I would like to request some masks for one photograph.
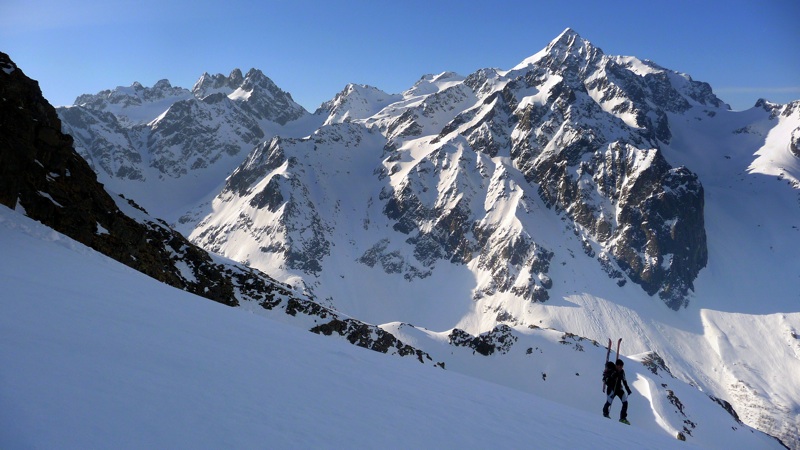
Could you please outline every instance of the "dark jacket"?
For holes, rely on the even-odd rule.
[[[631,390],[628,385],[626,379],[624,370],[617,370],[608,374],[604,374],[604,378],[606,382],[606,391],[608,395],[616,394],[621,396],[624,391],[631,395]]]

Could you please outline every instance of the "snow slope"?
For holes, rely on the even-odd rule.
[[[775,440],[738,424],[710,400],[701,405],[685,400],[698,417],[697,439],[685,444],[668,435],[654,420],[674,409],[662,404],[648,413],[646,406],[655,384],[631,366],[629,377],[637,393],[631,398],[634,426],[624,426],[585,409],[603,403],[599,388],[591,400],[569,389],[576,383],[600,387],[596,376],[579,380],[564,372],[589,369],[585,358],[548,364],[549,393],[558,403],[529,393],[523,386],[540,375],[515,373],[502,384],[493,375],[508,369],[501,361],[482,365],[464,351],[450,361],[455,370],[443,370],[352,346],[342,340],[315,335],[287,324],[214,303],[158,283],[2,206],[0,210],[0,273],[4,288],[0,298],[0,406],[0,445],[4,448],[342,448],[522,448],[531,446],[557,448],[690,448],[702,442],[711,447],[779,448]],[[551,336],[537,341],[536,353],[569,352],[553,331],[541,330]],[[675,393],[687,399],[693,389],[676,382]],[[575,347],[585,340],[565,337]],[[704,426],[717,432],[702,438]],[[603,349],[588,349],[597,358]],[[417,329],[415,341],[426,340]]]

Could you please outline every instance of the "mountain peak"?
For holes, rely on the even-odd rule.
[[[244,77],[240,69],[234,68],[227,77],[222,74],[211,75],[207,72],[203,73],[192,89],[193,93],[201,99],[211,94],[223,91],[226,95],[241,86],[244,80]]]
[[[549,47],[559,44],[564,44],[568,45],[578,40],[584,40],[574,29],[568,27],[553,40],[549,45]]]
[[[314,114],[328,114],[325,124],[347,122],[358,119],[365,119],[375,114],[381,109],[390,104],[401,99],[402,95],[394,94],[389,94],[376,87],[370,85],[350,83],[331,100],[322,103]]]
[[[255,87],[260,87],[269,91],[275,91],[276,94],[283,91],[279,89],[275,83],[259,69],[251,68],[246,74],[243,81],[239,85],[243,90],[252,91]]]
[[[73,105],[101,111],[112,111],[120,122],[138,124],[147,123],[159,114],[154,111],[158,110],[158,106],[152,107],[154,105],[159,105],[164,102],[170,103],[182,99],[188,98],[191,94],[188,90],[178,87],[173,87],[167,79],[161,79],[151,87],[147,87],[136,81],[129,86],[118,86],[112,90],[108,89],[95,94],[83,94],[77,97]]]
[[[168,79],[162,79],[155,83],[156,84],[152,87],[155,89],[168,89],[172,88],[172,86]]]
[[[242,69],[234,68],[227,77],[222,74],[210,75],[206,71],[195,84],[191,91],[198,97],[202,99],[212,94],[221,92],[226,95],[230,95],[239,90],[243,92],[252,92],[255,88],[260,87],[270,91],[275,91],[279,90],[272,80],[267,77],[261,70],[252,68],[243,75]]]
[[[227,79],[228,81],[228,85],[231,86],[236,86],[241,85],[242,82],[244,78],[242,74],[242,72],[239,68],[235,68],[230,74]]]
[[[558,67],[562,67],[568,65],[574,65],[567,63],[574,62],[580,59],[586,60],[603,55],[602,50],[592,44],[587,40],[581,37],[576,31],[571,28],[567,28],[553,40],[543,49],[535,54],[527,58],[510,70],[513,71],[523,69],[536,64],[542,64],[558,72]]]
[[[408,97],[415,96],[427,95],[439,92],[455,84],[464,81],[465,77],[449,70],[438,74],[427,74],[422,76],[413,86],[402,94]]]
[[[602,51],[587,40],[583,38],[575,31],[568,27],[546,47],[545,52],[560,61],[567,59],[569,55],[574,55],[585,58],[592,56],[595,52],[602,55]]]
[[[260,69],[252,68],[246,73],[245,78],[250,78],[259,80],[264,78],[268,78]]]

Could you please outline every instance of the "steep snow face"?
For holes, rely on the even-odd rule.
[[[784,105],[778,105],[761,102],[759,106],[770,113],[770,125],[775,125],[769,128],[764,140],[764,145],[755,153],[757,157],[748,168],[748,172],[774,176],[785,180],[796,189],[800,189],[800,100]],[[754,131],[752,130],[744,129],[740,131],[744,133]]]
[[[236,68],[229,76],[203,74],[191,91],[174,87],[165,79],[149,89],[136,82],[130,87],[78,97],[73,107],[57,109],[65,132],[74,136],[76,149],[92,165],[102,182],[112,190],[134,198],[153,214],[174,221],[192,206],[216,193],[221,183],[257,144],[279,133],[290,136],[310,134],[319,124],[299,105],[259,70],[253,69],[244,74]]]
[[[386,141],[381,134],[356,125],[343,123],[323,127],[307,138],[297,139],[275,138],[257,147],[242,165],[232,173],[222,191],[210,205],[211,211],[192,233],[191,238],[218,253],[230,255],[255,267],[295,269],[305,273],[319,273],[322,269],[321,263],[337,242],[354,241],[362,225],[354,218],[366,216],[364,208],[374,202],[378,194],[370,183],[352,184],[353,177],[366,172],[371,172],[379,165],[381,153]],[[342,239],[342,234],[352,233],[350,240]]]
[[[674,138],[664,153],[669,160],[681,164],[691,164],[703,181],[706,194],[705,222],[708,232],[709,264],[696,280],[695,304],[699,318],[689,330],[706,341],[700,346],[684,344],[680,352],[687,361],[706,361],[692,377],[709,391],[727,392],[728,399],[745,422],[780,437],[791,448],[798,448],[798,403],[794,390],[800,385],[797,340],[800,270],[800,192],[794,180],[797,174],[796,157],[792,157],[792,135],[800,129],[795,102],[785,105],[772,105],[762,102],[755,107],[743,112],[720,111],[697,107],[687,115],[670,117]],[[792,374],[779,380],[786,369]],[[676,343],[689,337],[677,336]]]

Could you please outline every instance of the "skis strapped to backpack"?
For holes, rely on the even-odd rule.
[[[606,362],[608,362],[610,357],[612,345],[612,339],[609,338],[608,342],[606,358]],[[617,343],[616,353],[616,357],[614,361],[616,364],[616,360],[619,359],[619,354],[622,338],[619,338],[618,342]]]
[[[611,350],[612,346],[612,339],[609,338],[608,342],[606,358],[606,366],[610,359]],[[621,344],[622,338],[619,338],[617,343],[616,356],[614,363],[619,359],[619,352]],[[605,392],[607,376],[609,375],[604,366],[603,379],[603,391]]]

